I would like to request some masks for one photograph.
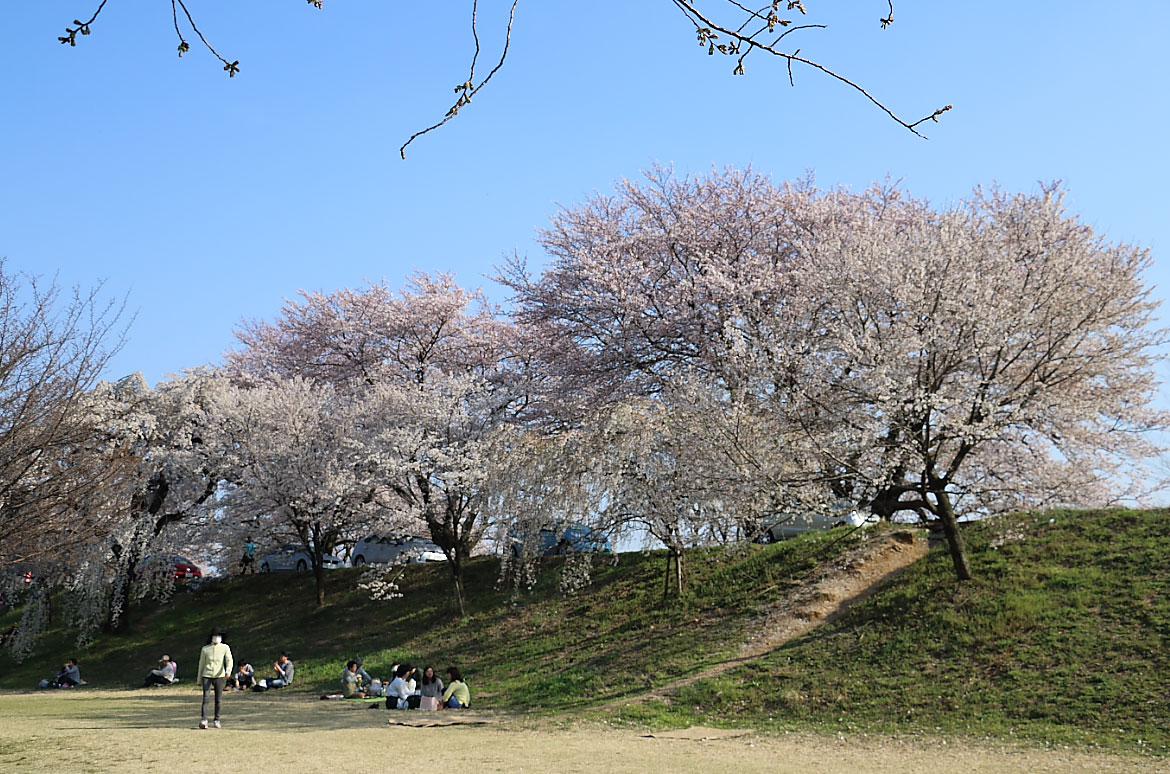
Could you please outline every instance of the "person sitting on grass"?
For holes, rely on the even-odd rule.
[[[372,684],[373,680],[369,673],[364,669],[362,657],[358,656],[353,659],[357,666],[357,673],[362,677],[362,685],[368,687]]]
[[[251,664],[245,662],[238,665],[234,674],[228,678],[227,685],[230,689],[245,691],[255,686],[254,669]]]
[[[410,705],[410,698],[413,692],[410,684],[415,668],[409,664],[403,664],[398,667],[394,678],[386,689],[387,702],[386,709],[408,709]]]
[[[143,683],[143,687],[147,687],[161,685],[168,685],[176,681],[176,677],[177,665],[171,660],[169,656],[164,654],[160,660],[160,667],[156,669],[150,670]]]
[[[273,666],[275,672],[275,676],[267,681],[267,686],[269,689],[285,687],[289,685],[293,682],[295,666],[288,656],[287,652],[282,652]]]
[[[436,706],[444,691],[444,684],[442,679],[438,678],[433,666],[427,666],[423,671],[420,681],[419,688],[420,696],[424,698],[434,698]]]
[[[440,708],[459,709],[469,708],[470,700],[469,688],[463,680],[459,669],[453,665],[447,668],[448,685],[441,698]]]
[[[367,694],[363,689],[363,683],[361,675],[358,670],[358,665],[356,661],[350,660],[342,674],[341,679],[342,696],[345,698],[364,698]]]
[[[82,682],[79,672],[78,662],[76,658],[70,658],[65,663],[57,675],[53,683],[54,687],[61,688],[75,687],[83,683]]]

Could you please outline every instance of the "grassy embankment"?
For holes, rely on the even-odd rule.
[[[360,653],[376,677],[394,660],[463,666],[479,707],[551,712],[584,711],[616,699],[605,718],[652,725],[702,723],[851,732],[958,734],[1170,752],[1170,516],[1166,511],[1112,511],[1016,515],[966,527],[976,581],[957,584],[944,551],[934,551],[885,589],[838,620],[747,664],[654,701],[639,698],[646,691],[728,658],[748,635],[753,614],[809,573],[813,565],[847,546],[832,534],[812,535],[775,546],[693,552],[688,558],[691,584],[684,598],[662,603],[663,554],[623,554],[617,567],[599,560],[591,586],[574,599],[556,594],[557,559],[549,559],[534,591],[519,598],[496,590],[497,562],[479,559],[469,567],[469,616],[459,621],[452,617],[448,578],[442,566],[412,566],[403,580],[403,599],[373,603],[351,588],[355,570],[332,573],[327,607],[314,610],[311,577],[285,574],[215,582],[164,605],[138,609],[131,632],[77,649],[63,630],[53,630],[25,665],[0,659],[0,687],[24,689],[55,670],[63,655],[77,653],[88,681],[103,687],[131,686],[163,651],[175,656],[189,682],[202,639],[212,624],[226,627],[234,651],[264,671],[277,650],[287,648],[298,663],[302,690],[331,691],[346,659]]]

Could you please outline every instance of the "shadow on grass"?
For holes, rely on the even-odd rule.
[[[260,732],[367,728],[386,725],[388,711],[378,705],[355,701],[335,700],[324,701],[310,694],[274,691],[266,693],[228,693],[223,696],[221,716],[225,729]],[[200,715],[202,693],[192,691],[162,694],[140,689],[94,699],[102,703],[101,708],[77,706],[61,727],[76,730],[119,728],[132,729],[197,727]]]

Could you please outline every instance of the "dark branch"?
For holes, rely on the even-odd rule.
[[[509,49],[514,20],[515,11],[519,0],[513,0],[506,29],[505,41],[499,61],[479,85],[474,85],[474,70],[479,51],[479,43],[476,28],[476,2],[473,6],[472,21],[472,29],[476,44],[476,50],[472,60],[468,78],[465,82],[455,87],[455,91],[460,95],[454,104],[448,111],[443,119],[428,127],[413,134],[400,148],[400,156],[405,160],[405,149],[417,138],[443,125],[456,116],[461,108],[472,101],[472,97],[480,91],[503,65]]]

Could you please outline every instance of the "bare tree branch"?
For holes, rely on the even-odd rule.
[[[720,54],[737,58],[732,74],[745,75],[745,59],[752,51],[760,50],[785,60],[790,85],[795,86],[793,64],[801,64],[817,70],[857,91],[897,123],[919,137],[926,137],[916,128],[927,121],[937,121],[938,117],[953,108],[949,104],[916,121],[904,120],[859,83],[827,66],[800,54],[801,49],[781,50],[778,45],[789,35],[798,31],[827,28],[822,24],[794,24],[792,19],[781,17],[781,9],[807,14],[804,3],[799,0],[773,0],[757,10],[738,0],[723,0],[722,13],[712,14],[700,10],[698,0],[668,0],[684,15],[694,28],[700,45],[706,48],[708,55]],[[503,66],[509,51],[515,15],[519,0],[512,0],[500,59],[482,81],[476,82],[476,68],[482,48],[478,33],[478,0],[472,0],[471,25],[474,47],[467,79],[455,87],[457,98],[441,120],[411,135],[400,148],[400,156],[405,160],[405,150],[417,138],[442,126],[457,115]],[[180,8],[192,31],[232,78],[239,72],[239,60],[229,61],[214,48],[198,28],[185,0],[171,0],[173,25],[179,41],[178,52],[180,57],[191,49],[182,31],[178,13]],[[87,22],[76,19],[59,41],[75,47],[77,35],[89,35],[91,26],[109,0],[102,0]],[[887,28],[894,20],[893,0],[887,0],[888,13],[879,19],[882,29]],[[721,21],[724,15],[744,14],[739,26]],[[324,0],[306,0],[309,5],[321,8]],[[709,0],[708,5],[720,1]]]
[[[474,74],[475,66],[480,50],[479,41],[476,26],[476,15],[478,0],[474,0],[472,14],[472,32],[475,39],[475,50],[470,67],[468,79],[463,83],[455,87],[455,91],[460,95],[441,121],[413,134],[400,148],[400,157],[405,160],[405,149],[417,138],[443,125],[456,116],[461,108],[472,101],[472,97],[480,91],[503,65],[509,48],[515,13],[519,0],[513,0],[505,33],[505,41],[499,62],[479,84],[474,84]]]
[[[792,24],[791,20],[780,18],[777,11],[780,2],[773,2],[766,8],[765,27],[750,35],[743,33],[744,25],[736,30],[718,23],[698,9],[693,0],[670,0],[695,26],[700,45],[707,47],[709,54],[739,55],[734,74],[744,75],[743,59],[754,50],[758,49],[786,60],[789,68],[790,83],[794,83],[791,69],[794,62],[816,69],[856,90],[900,125],[920,137],[927,138],[915,128],[927,120],[937,121],[937,117],[954,106],[948,105],[917,121],[909,122],[896,114],[857,82],[813,60],[799,55],[799,49],[790,53],[775,47],[785,35],[795,30],[789,30],[770,42],[758,38],[766,31],[770,33],[778,26],[787,27]],[[802,2],[787,2],[788,10],[796,9],[805,14]],[[883,28],[892,23],[893,9],[891,0],[889,16],[882,20]],[[718,43],[720,34],[727,36],[729,43]],[[760,12],[749,11],[749,19],[761,16]],[[824,27],[824,25],[801,25],[805,27]],[[732,0],[727,0],[733,5],[744,8]]]

